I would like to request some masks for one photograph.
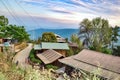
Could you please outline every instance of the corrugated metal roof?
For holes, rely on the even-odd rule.
[[[51,63],[55,61],[61,57],[63,57],[61,54],[53,50],[47,50],[42,53],[36,55],[39,57],[45,64],[47,64]]]
[[[53,43],[47,42],[43,42],[39,45],[34,45],[34,49],[36,50],[45,49],[56,49],[69,50],[69,48],[67,43]]]
[[[58,49],[69,50],[68,44],[66,43],[52,43],[46,42],[42,42],[42,49]]]
[[[38,50],[42,49],[41,45],[34,45],[34,49],[37,50]]]
[[[75,68],[81,69],[86,71],[91,72],[95,70],[99,67],[101,68],[100,76],[102,76],[111,80],[116,80],[114,79],[118,80],[115,78],[119,77],[120,73],[120,57],[116,57],[116,56],[109,55],[102,53],[94,51],[83,49],[85,50],[82,50],[79,54],[69,57],[62,59],[59,60],[60,62]]]

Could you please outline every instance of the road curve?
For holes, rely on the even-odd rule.
[[[21,51],[17,53],[13,59],[14,64],[15,63],[18,63],[18,67],[22,68],[26,68],[30,65],[26,63],[26,60],[29,56],[30,52],[32,49],[33,48],[31,43],[29,43],[28,46],[29,47],[27,47]]]

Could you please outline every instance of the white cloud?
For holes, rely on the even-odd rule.
[[[120,14],[119,16],[120,12],[120,0],[91,0],[91,2],[86,0],[69,0],[69,2],[62,1],[58,0],[18,0],[19,3],[20,1],[20,5],[24,7],[27,12],[32,16],[34,17],[34,19],[38,21],[38,24],[40,19],[38,19],[36,18],[41,18],[41,19],[51,21],[51,23],[54,23],[53,26],[56,22],[56,27],[58,23],[62,25],[65,24],[75,24],[75,25],[80,23],[80,20],[81,22],[84,18],[88,18],[91,19],[97,17],[101,17],[109,20],[111,25],[119,25],[120,27]],[[28,15],[24,12],[18,10],[17,15],[22,16],[30,17],[28,16],[30,15]],[[50,25],[48,24],[47,24],[45,25]],[[6,11],[5,13],[7,14]],[[33,24],[35,24],[34,22]],[[17,9],[16,10],[17,12]]]

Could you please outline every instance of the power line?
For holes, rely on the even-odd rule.
[[[10,9],[15,16],[16,14],[15,9],[12,7],[8,0],[5,0],[7,4],[10,8]],[[17,21],[18,19],[21,24],[22,22],[22,25],[25,25],[23,21],[17,16],[16,15]]]
[[[20,6],[18,7],[22,7],[21,8],[26,14],[30,16],[32,21],[37,24],[38,27],[39,25],[33,17],[24,9],[25,8],[21,6],[17,1],[18,0],[13,0]]]
[[[18,0],[13,0],[20,6],[18,7],[22,7],[21,8],[25,13],[31,17],[31,20],[35,23],[36,23],[37,26],[39,26],[39,25],[35,20],[24,8],[24,7],[21,6],[17,1]],[[34,29],[33,31],[33,40],[36,38],[34,37],[35,35]]]

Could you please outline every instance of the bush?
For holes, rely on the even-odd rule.
[[[101,52],[107,54],[112,54],[112,50],[109,49],[105,47],[101,48],[102,49],[98,52]],[[91,50],[97,51],[95,47],[91,46],[88,48]]]
[[[52,69],[51,68],[56,70],[57,68],[58,70],[58,67],[51,64],[50,64],[46,65],[47,70],[48,69]]]
[[[29,56],[30,60],[35,63],[39,63],[40,65],[41,61],[41,60],[37,58],[35,54],[35,50],[33,49],[32,49]]]

